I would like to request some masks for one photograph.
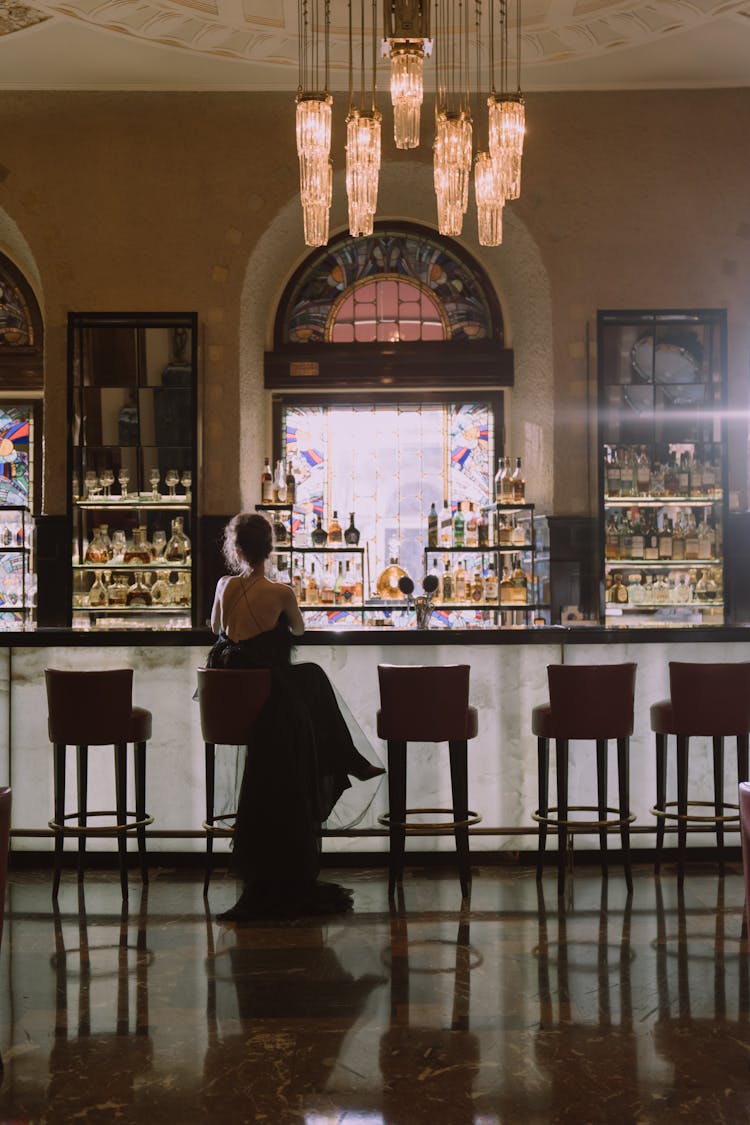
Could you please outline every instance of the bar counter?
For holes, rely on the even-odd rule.
[[[296,659],[316,661],[326,670],[378,758],[385,763],[386,750],[376,733],[379,663],[468,663],[471,667],[471,701],[479,712],[479,735],[469,745],[470,805],[484,817],[471,839],[473,852],[535,849],[533,812],[537,806],[537,750],[530,724],[532,708],[548,699],[546,669],[549,663],[637,663],[635,732],[631,742],[631,806],[636,815],[633,847],[654,847],[654,819],[649,811],[655,800],[654,740],[649,725],[649,705],[668,696],[668,661],[750,661],[750,627],[604,629],[594,625],[495,630],[398,630],[310,631],[299,640]],[[197,703],[193,701],[197,669],[203,665],[213,637],[207,628],[164,632],[44,630],[0,634],[0,774],[13,786],[13,850],[51,850],[47,824],[52,812],[52,754],[47,732],[44,668],[49,667],[89,670],[131,665],[134,670],[134,702],[153,711],[153,737],[148,747],[148,810],[155,819],[148,838],[150,853],[201,852],[204,791],[203,752]],[[387,809],[387,783],[383,780],[355,783],[344,795],[327,826],[326,852],[385,852],[388,845],[376,818]],[[408,804],[433,807],[450,805],[447,746],[427,746],[410,751]],[[570,762],[570,803],[596,804],[594,745],[573,744]],[[111,751],[91,754],[89,807],[111,808]],[[691,741],[691,788],[704,800],[713,795],[709,739]],[[219,749],[218,804],[229,810],[239,767],[234,749]],[[736,802],[734,747],[727,745],[725,801]],[[453,850],[453,838],[421,836],[419,850]],[[611,743],[609,793],[617,793],[614,747]],[[578,849],[599,847],[597,836],[585,834],[575,842]],[[674,749],[670,747],[669,798],[674,781]],[[91,840],[88,847],[113,849],[112,841]],[[688,843],[707,844],[714,838],[697,835]],[[73,794],[73,758],[70,754],[69,792]]]

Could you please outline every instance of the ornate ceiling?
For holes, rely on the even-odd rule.
[[[198,88],[295,89],[297,84],[297,0],[64,0],[60,2],[0,0],[0,86],[42,88],[46,85],[88,88]],[[750,85],[750,0],[523,0],[522,48],[524,88]],[[332,87],[341,89],[347,86],[347,0],[332,0]]]

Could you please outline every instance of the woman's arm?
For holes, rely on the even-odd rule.
[[[211,628],[213,633],[217,635],[222,631],[222,596],[229,576],[223,576],[217,583],[211,615]]]
[[[286,585],[281,585],[281,596],[282,608],[285,615],[291,631],[293,635],[299,636],[303,634],[305,630],[304,620],[299,608],[293,589]]]

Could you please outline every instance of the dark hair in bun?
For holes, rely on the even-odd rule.
[[[233,571],[240,571],[245,563],[254,567],[269,557],[273,544],[273,536],[271,524],[264,516],[256,513],[240,513],[231,519],[225,530],[224,537],[223,552],[228,568]]]

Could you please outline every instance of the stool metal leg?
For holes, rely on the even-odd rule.
[[[665,809],[666,797],[667,766],[667,746],[668,736],[657,732],[656,736],[656,797],[655,808],[663,811]],[[660,871],[665,832],[665,818],[661,816],[657,818],[656,833],[656,847],[655,874],[659,875]]]
[[[682,885],[684,878],[684,869],[687,839],[688,779],[689,737],[684,735],[677,735],[677,790],[678,810],[678,884]]]
[[[134,772],[136,821],[146,820],[146,742],[142,741],[134,744]],[[141,871],[142,883],[147,886],[149,881],[146,842],[146,824],[136,829],[137,841]]]
[[[564,892],[566,855],[568,839],[568,832],[566,823],[568,819],[568,739],[555,739],[558,818],[558,897],[562,897]]]
[[[629,738],[617,739],[618,773],[619,812],[621,823],[620,833],[627,890],[631,894],[633,889],[632,876],[629,824],[626,820],[630,815],[629,778]]]
[[[750,736],[746,733],[737,736],[737,766],[738,782],[748,781],[748,766]]]
[[[608,779],[607,775],[608,755],[608,740],[596,740],[597,780],[598,806],[598,814],[600,822],[604,822],[607,818]],[[599,830],[602,875],[606,877],[608,873],[608,832],[606,826],[602,825]]]
[[[87,824],[87,792],[88,770],[88,747],[80,744],[77,748],[76,761],[77,773],[78,807],[78,826],[85,828]],[[86,848],[86,832],[80,832],[78,842],[78,854],[77,877],[80,883],[84,877],[84,867]]]
[[[537,740],[538,772],[538,814],[542,817],[547,818],[549,810],[549,740],[540,736]],[[542,877],[548,827],[546,819],[539,821],[538,832],[538,852],[536,877],[538,882]]]
[[[63,830],[65,811],[66,757],[66,744],[54,744],[53,753],[54,779],[54,818],[58,826],[55,838],[54,865],[52,897],[55,901],[58,896],[62,866],[64,843],[64,835]]]
[[[453,813],[454,821],[468,821],[468,813],[467,740],[449,741]],[[464,899],[469,898],[471,887],[471,874],[468,825],[464,824],[454,829],[458,859],[459,872],[462,895]]]
[[[215,792],[215,743],[205,743],[205,763],[206,825],[213,825]],[[212,870],[213,846],[213,832],[207,829],[206,838],[206,853],[203,895],[207,897]]]
[[[713,736],[713,769],[714,791],[714,810],[716,818],[716,839],[719,856],[719,873],[724,876],[724,830],[723,823],[719,818],[724,816],[724,801],[723,797],[724,777],[724,741],[722,736]]]
[[[387,740],[389,799],[389,835],[390,849],[389,872],[389,898],[393,897],[397,883],[402,881],[405,851],[406,791],[406,741]]]
[[[127,813],[126,797],[127,793],[127,744],[118,744],[114,746],[115,769],[115,798],[117,825],[122,826],[126,825]],[[127,854],[127,831],[123,828],[117,834],[121,889],[123,898],[128,899]]]

